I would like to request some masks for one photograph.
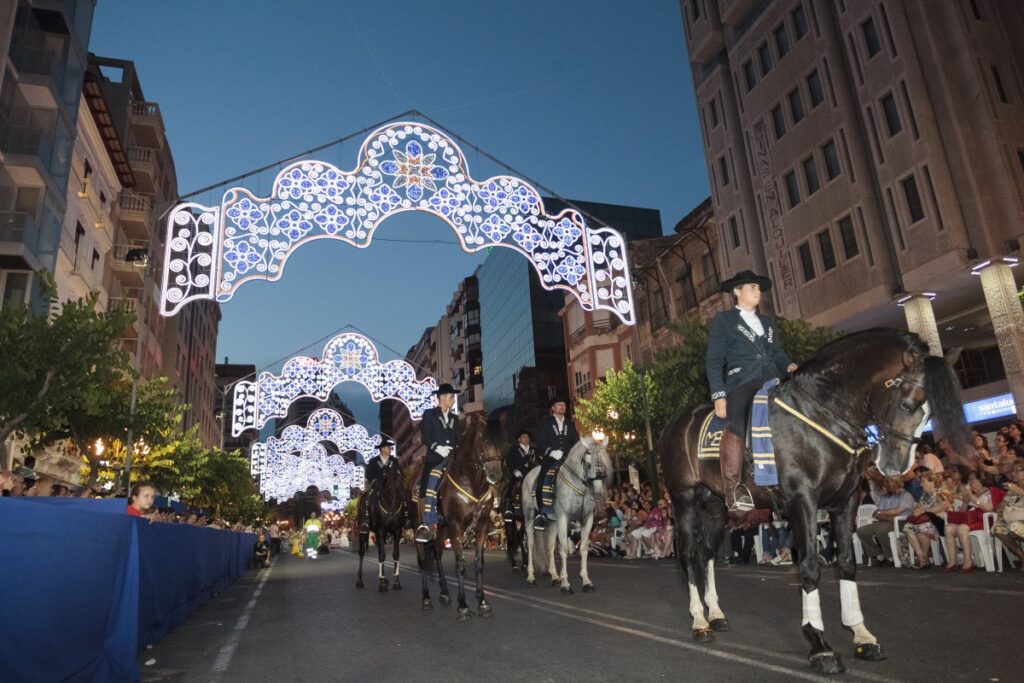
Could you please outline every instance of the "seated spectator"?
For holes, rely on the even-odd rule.
[[[25,483],[24,478],[10,470],[0,471],[0,495],[5,496],[18,497],[24,495]]]
[[[656,530],[653,540],[652,554],[655,560],[672,557],[674,549],[674,524],[672,519],[671,506],[666,494],[658,501],[658,508],[661,512],[662,522],[660,527]]]
[[[794,542],[792,531],[786,523],[778,518],[762,530],[762,557],[759,564],[786,565],[793,565],[792,553]]]
[[[1012,449],[1009,437],[1001,432],[996,434],[994,442],[996,450],[991,454],[997,471],[996,478],[996,485],[1000,485],[1006,481],[1010,481],[1009,476],[1016,461],[1017,457]]]
[[[920,456],[919,465],[926,467],[931,471],[941,473],[944,468],[942,461],[936,456],[930,444],[922,443],[915,450],[915,457]]]
[[[888,534],[894,530],[894,518],[911,513],[915,503],[910,493],[904,489],[901,477],[883,478],[880,485],[871,479],[872,498],[877,506],[873,516],[874,522],[858,528],[856,533],[860,539],[865,552],[865,557],[877,559],[879,564],[891,564],[893,560]],[[881,478],[877,470],[871,469],[868,478]]]
[[[971,473],[968,478],[968,486],[959,488],[952,497],[950,509],[947,513],[944,535],[947,559],[947,563],[942,572],[957,571],[956,539],[959,539],[964,559],[960,571],[969,572],[974,570],[973,550],[970,540],[970,531],[983,528],[983,513],[993,511],[1005,493],[999,489],[991,489],[984,487],[977,474]]]
[[[904,477],[904,488],[910,493],[915,502],[919,500],[923,492],[920,482],[920,478],[921,474],[933,471],[923,465],[919,465],[911,469]]]
[[[128,514],[132,516],[150,516],[154,513],[153,506],[156,495],[156,488],[148,482],[136,482],[131,488],[127,510]]]
[[[1012,481],[1003,485],[1006,491],[1005,496],[997,509],[997,520],[993,528],[993,533],[1002,543],[1007,550],[1018,558],[1018,570],[1024,570],[1024,552],[1019,545],[1024,539],[1024,463],[1017,463],[1011,473]]]
[[[927,569],[930,565],[929,555],[931,541],[938,540],[940,533],[938,525],[945,526],[940,516],[949,509],[949,498],[939,492],[939,476],[932,471],[921,475],[922,496],[915,504],[912,515],[908,517],[903,531],[916,554],[916,563],[913,569]]]

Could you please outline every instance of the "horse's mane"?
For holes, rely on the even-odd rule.
[[[807,359],[800,364],[800,374],[805,375],[820,372],[832,367],[836,360],[852,353],[862,352],[865,347],[871,345],[892,345],[899,349],[911,351],[916,355],[925,356],[929,355],[928,346],[917,334],[884,327],[878,327],[847,334],[824,344]]]

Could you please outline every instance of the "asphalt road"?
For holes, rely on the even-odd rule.
[[[807,666],[807,648],[799,631],[801,605],[795,567],[727,567],[717,571],[721,603],[734,628],[707,646],[692,643],[686,597],[674,560],[591,560],[590,573],[598,591],[585,595],[575,574],[576,594],[566,597],[550,586],[526,587],[524,574],[512,571],[499,553],[488,553],[485,581],[494,616],[457,624],[455,607],[438,604],[436,580],[432,582],[435,610],[420,610],[420,584],[413,549],[403,545],[403,591],[376,591],[376,562],[368,563],[366,589],[354,588],[357,556],[341,550],[313,561],[281,556],[270,569],[253,572],[205,605],[188,622],[139,657],[146,681],[512,681],[820,680]],[[888,661],[864,662],[853,659],[850,636],[841,626],[837,581],[828,569],[821,587],[826,633],[843,657],[848,672],[835,678],[861,681],[933,680],[1020,681],[1021,638],[1024,633],[1024,575],[1020,573],[953,575],[888,568],[868,568],[859,572],[861,601],[867,625],[883,644]],[[471,564],[468,602],[475,613]],[[446,569],[451,575],[454,559],[446,552]],[[578,560],[570,560],[570,570],[578,573]]]

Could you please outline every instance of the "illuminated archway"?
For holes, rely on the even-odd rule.
[[[226,302],[242,284],[253,279],[277,280],[289,255],[300,245],[317,239],[334,238],[360,248],[369,246],[375,229],[388,217],[408,210],[432,213],[453,228],[464,251],[472,253],[495,245],[515,249],[530,259],[544,288],[571,291],[585,310],[608,309],[630,325],[635,321],[625,241],[615,229],[589,227],[583,215],[573,209],[548,214],[538,191],[519,177],[501,175],[478,181],[470,176],[464,153],[450,137],[429,125],[400,121],[377,129],[363,141],[355,169],[347,173],[323,161],[298,161],[284,168],[276,177],[270,196],[262,199],[243,187],[226,190],[219,207],[187,202],[174,207],[168,217],[161,313],[171,316],[187,302],[203,298]]]
[[[370,340],[360,334],[348,332],[336,336],[328,341],[320,359],[298,356],[291,358],[284,364],[280,376],[267,372],[260,373],[256,381],[239,381],[234,388],[232,434],[238,436],[248,429],[261,429],[270,418],[286,416],[289,407],[296,399],[309,396],[325,402],[337,384],[350,381],[362,384],[376,403],[389,398],[401,401],[408,409],[413,420],[419,420],[425,410],[436,404],[437,380],[431,376],[417,381],[414,366],[403,360],[381,362],[376,348]]]

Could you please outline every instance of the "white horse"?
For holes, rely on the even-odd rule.
[[[569,552],[568,528],[571,521],[581,523],[581,567],[580,574],[584,592],[593,592],[594,588],[587,571],[589,536],[593,523],[595,509],[603,500],[605,493],[605,480],[611,470],[611,463],[605,444],[584,436],[569,452],[556,477],[555,502],[556,524],[549,524],[543,533],[548,555],[548,568],[552,578],[552,585],[560,584],[561,591],[569,595],[573,592],[568,578],[567,563]],[[528,555],[527,568],[527,585],[536,585],[534,570],[534,554],[538,544],[531,522],[538,513],[534,492],[536,480],[540,473],[540,466],[527,473],[522,485],[522,504],[525,522],[530,527],[526,530]],[[555,535],[556,531],[560,549],[561,573],[557,573],[555,561]]]

